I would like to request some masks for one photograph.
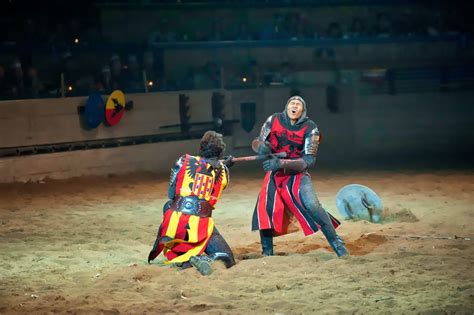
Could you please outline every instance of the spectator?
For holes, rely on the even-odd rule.
[[[280,72],[275,73],[274,80],[272,81],[276,82],[280,82],[285,85],[290,85],[292,84],[294,80],[293,78],[291,66],[289,62],[282,62],[280,66]]]
[[[394,27],[394,34],[401,36],[408,36],[419,35],[423,33],[425,27],[420,24],[422,24],[419,18],[415,18],[414,14],[410,11],[405,11],[397,20],[396,27]]]
[[[292,40],[300,40],[306,38],[306,32],[304,20],[303,21],[302,15],[296,12],[289,12],[287,15],[286,24],[289,30],[289,35],[288,37]]]
[[[113,54],[111,58],[110,58],[111,80],[111,88],[112,90],[116,90],[118,89],[123,91],[125,89],[126,85],[125,76],[122,67],[122,63],[120,58],[117,54]]]
[[[342,38],[342,31],[340,26],[339,23],[335,22],[332,22],[328,27],[326,33],[327,37],[329,38],[333,38],[337,39]]]
[[[211,27],[211,34],[209,40],[214,41],[222,41],[226,39],[225,36],[226,38],[224,31],[224,26],[221,19],[220,18],[217,18],[213,19]]]
[[[260,67],[259,66],[256,60],[251,60],[246,64],[248,65],[245,65],[242,77],[246,77],[246,83],[250,85],[259,86],[262,84]]]
[[[19,59],[22,65],[26,69],[32,66],[32,53],[35,47],[36,41],[35,42],[36,25],[33,19],[27,19],[24,32],[22,32],[21,37],[17,43],[17,47],[19,55]]]
[[[111,92],[111,71],[109,66],[105,64],[102,68],[97,80],[96,81],[96,90],[102,93],[103,93],[107,94]]]
[[[67,25],[67,41],[73,43],[75,43],[74,39],[78,39],[79,40],[78,44],[81,40],[81,29],[82,29],[79,24],[79,21],[75,18],[71,18],[73,19],[69,19]]]
[[[298,14],[297,16],[295,32],[294,36],[293,36],[295,39],[302,40],[310,38],[310,30],[306,16],[303,14]]]
[[[153,30],[148,37],[148,45],[152,47],[155,43],[158,43],[163,42],[165,37],[162,31],[162,21],[158,22]]]
[[[88,95],[92,92],[94,91],[94,76],[90,73],[85,72],[87,73],[82,74],[76,84],[76,86],[73,95]]]
[[[248,26],[247,23],[243,22],[241,22],[238,26],[237,32],[235,38],[237,40],[246,41],[250,40],[254,40],[254,38],[250,31]]]
[[[173,42],[177,41],[179,37],[176,31],[177,27],[175,24],[176,23],[174,19],[172,21],[172,25],[167,18],[163,18],[160,23],[159,29],[157,33],[156,34],[160,37],[161,41],[166,42]],[[156,43],[156,38],[155,41]]]
[[[231,88],[246,88],[260,86],[262,83],[261,72],[260,68],[258,64],[255,60],[250,60],[245,64],[238,68],[229,78],[227,84]]]
[[[377,15],[377,18],[376,23],[374,26],[373,33],[375,36],[382,37],[389,37],[393,36],[393,30],[392,23],[390,19],[386,13],[382,12]]]
[[[27,76],[26,85],[27,91],[27,95],[30,97],[35,98],[39,98],[42,94],[44,90],[43,83],[39,80],[37,68],[32,67],[28,69]]]
[[[136,55],[132,54],[128,56],[127,64],[127,68],[125,72],[125,79],[127,90],[136,92],[143,91],[144,87],[143,77],[140,68]]]
[[[348,38],[356,38],[365,36],[366,34],[365,26],[362,20],[361,19],[356,17],[356,18],[353,19],[351,26],[347,35]]]
[[[321,48],[315,49],[314,54],[314,56],[317,62],[322,61],[332,60],[336,57],[336,53],[334,49],[330,47],[323,47]]]
[[[260,37],[261,40],[274,40],[278,39],[285,38],[288,36],[284,31],[283,22],[283,18],[281,14],[277,13],[275,13],[271,22],[265,24],[262,30]]]
[[[6,98],[7,86],[6,78],[5,74],[5,70],[3,66],[1,64],[0,66],[0,99],[4,99]]]
[[[194,81],[195,79],[195,72],[193,67],[191,66],[189,66],[187,70],[184,78],[181,82],[180,87],[180,89],[187,90],[193,90],[195,87]]]
[[[58,81],[62,73],[64,76],[64,81],[69,95],[71,95],[73,90],[75,90],[78,81],[80,77],[80,67],[74,57],[68,52],[64,52],[62,55],[62,62],[60,72],[57,76]]]
[[[203,69],[206,76],[210,83],[210,87],[214,88],[218,88],[220,85],[220,67],[214,62],[210,61],[205,64],[204,69]]]
[[[145,50],[143,54],[143,67],[145,71],[147,81],[157,81],[158,75],[157,70],[156,72],[155,60],[154,56],[153,51],[149,50]]]
[[[20,63],[17,59],[12,66],[12,73],[10,87],[10,92],[11,96],[15,99],[20,98],[24,98],[27,96],[24,79],[24,75],[21,63]]]

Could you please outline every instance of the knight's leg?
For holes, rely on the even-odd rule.
[[[263,256],[273,256],[273,232],[270,228],[265,230],[260,230],[260,235],[262,247],[262,252]]]
[[[333,225],[332,224],[328,214],[322,206],[318,199],[309,176],[303,176],[301,181],[300,194],[302,202],[306,209],[310,211],[311,215],[316,222],[321,228],[321,230],[338,257],[345,256],[349,255],[349,254],[343,240],[338,236]]]
[[[216,227],[214,229],[208,244],[206,248],[205,252],[213,261],[217,260],[221,260],[225,265],[227,269],[235,265],[235,260],[231,249]]]
[[[161,223],[158,229],[157,236],[155,241],[153,247],[148,256],[148,263],[149,263],[158,256],[159,253],[157,253],[159,244],[162,227]]]
[[[204,276],[210,275],[213,271],[211,264],[214,261],[218,260],[222,261],[227,269],[235,265],[235,260],[232,252],[229,246],[225,240],[215,227],[207,246],[205,250],[205,255],[194,256],[190,258],[189,262]]]
[[[148,263],[149,263],[158,256],[159,253],[157,253],[158,248],[160,240],[161,231],[162,229],[162,225],[161,223],[158,229],[157,236],[155,241],[153,247],[148,256]],[[164,204],[163,209],[163,215],[169,210],[172,208],[172,200],[169,200]]]

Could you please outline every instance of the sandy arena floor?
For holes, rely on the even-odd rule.
[[[351,183],[367,185],[380,195],[384,204],[387,218],[384,224],[345,221],[338,230],[345,240],[352,255],[349,259],[336,259],[320,232],[306,238],[299,232],[275,239],[277,256],[261,258],[258,234],[250,231],[251,214],[263,177],[263,170],[252,174],[235,166],[230,186],[224,193],[214,215],[216,225],[232,247],[238,260],[237,265],[227,271],[220,265],[210,277],[203,277],[193,269],[180,271],[175,268],[146,263],[146,257],[153,243],[166,195],[167,178],[148,174],[136,174],[127,176],[91,177],[59,181],[47,180],[41,183],[0,184],[0,313],[57,313],[184,313],[319,314],[330,313],[353,314],[474,314],[474,171],[423,171],[313,172],[313,180],[321,201],[332,214],[340,218],[335,206],[335,195],[340,188]],[[436,236],[446,237],[455,235],[472,239],[432,239]],[[408,239],[409,235],[430,236],[426,239]]]

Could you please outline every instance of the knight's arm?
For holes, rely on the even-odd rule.
[[[271,153],[271,150],[270,145],[267,141],[268,136],[269,136],[274,115],[267,117],[267,119],[262,126],[259,136],[255,138],[252,142],[252,148],[254,152],[261,154],[267,154]]]
[[[295,159],[280,159],[280,167],[284,169],[298,172],[302,172],[314,166],[316,160],[316,156],[319,144],[320,138],[320,134],[318,129],[316,126],[306,135],[305,140],[303,154],[301,158]]]
[[[168,198],[172,200],[173,199],[174,199],[176,192],[176,178],[180,168],[182,167],[183,163],[183,157],[180,157],[176,162],[174,167],[171,169],[170,176],[168,194]]]

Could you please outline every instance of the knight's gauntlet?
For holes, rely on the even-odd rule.
[[[299,158],[297,159],[280,159],[280,166],[283,170],[284,168],[285,173],[299,173],[304,171],[307,169],[307,165],[303,158]]]

